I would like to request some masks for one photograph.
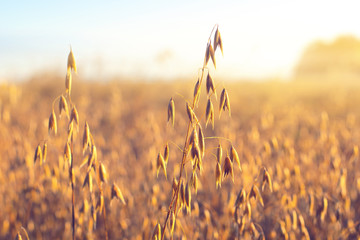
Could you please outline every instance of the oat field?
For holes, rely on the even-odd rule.
[[[222,51],[222,41],[216,25],[207,43],[204,62],[197,79],[162,82],[129,81],[89,82],[78,74],[74,55],[71,49],[68,56],[66,78],[50,73],[39,74],[25,82],[14,84],[1,84],[0,89],[0,202],[0,239],[9,239],[360,239],[360,175],[359,171],[360,115],[360,84],[353,82],[300,81],[234,82],[212,78],[216,67],[215,52]]]

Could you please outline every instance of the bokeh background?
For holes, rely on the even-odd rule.
[[[268,239],[358,239],[360,229],[360,175],[359,171],[360,115],[360,18],[358,1],[183,1],[179,3],[168,1],[65,1],[61,2],[35,1],[2,2],[0,11],[0,124],[0,239],[14,239],[17,234],[23,226],[31,239],[71,239],[71,190],[67,163],[64,158],[68,118],[59,115],[57,96],[64,94],[67,57],[71,46],[77,63],[77,74],[73,74],[72,99],[79,113],[80,123],[75,137],[74,156],[76,187],[76,239],[104,239],[104,219],[98,214],[94,230],[88,189],[82,186],[87,170],[81,166],[84,158],[81,145],[84,122],[88,122],[97,147],[98,157],[107,169],[108,183],[104,185],[109,239],[149,239],[157,222],[163,225],[171,196],[172,179],[179,175],[179,165],[187,127],[186,101],[191,101],[199,70],[202,66],[209,34],[215,23],[219,25],[225,53],[216,52],[217,69],[209,62],[208,70],[213,77],[218,99],[212,98],[215,110],[215,128],[205,127],[206,90],[203,84],[199,105],[195,112],[204,130],[206,147],[202,173],[198,175],[198,192],[192,191],[192,215],[180,210],[175,227],[173,239],[257,239],[264,235]],[[225,156],[232,144],[237,151],[242,165],[242,173],[234,163],[234,182],[228,177],[224,178],[221,189],[215,187],[216,150],[220,142]],[[242,188],[248,193],[255,184],[261,189],[264,206],[254,199],[249,200],[252,211],[251,220],[246,220],[243,231],[234,217],[236,197]],[[161,172],[156,178],[156,158],[168,142],[171,149],[166,178]],[[231,118],[226,111],[219,116],[219,96],[223,88],[227,88],[231,106]],[[48,135],[48,121],[53,105],[58,123],[58,136]],[[48,143],[48,155],[45,163],[34,162],[35,148]],[[175,100],[176,118],[174,127],[167,123],[167,105],[171,97]],[[111,198],[111,185],[114,181],[121,188],[126,204]],[[261,188],[264,167],[272,178],[273,191]],[[186,166],[186,180],[191,178],[191,163]],[[247,219],[243,207],[239,213],[241,218]],[[165,239],[171,238],[167,227]]]

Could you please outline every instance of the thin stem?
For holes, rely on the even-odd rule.
[[[205,137],[205,139],[220,139],[228,141],[231,145],[232,143],[233,142],[229,139],[224,137],[210,136],[212,137]]]
[[[75,195],[74,184],[73,177],[74,179],[73,173],[74,175],[73,168],[73,164],[74,160],[73,155],[73,136],[71,136],[71,146],[70,144],[71,150],[71,161],[70,170],[71,178],[72,196],[72,236],[73,240],[75,240]]]

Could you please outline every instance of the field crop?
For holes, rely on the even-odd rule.
[[[103,83],[82,81],[80,74],[72,76],[71,91],[62,77],[45,73],[19,84],[2,84],[0,88],[0,200],[0,239],[24,238],[35,239],[71,239],[73,232],[76,239],[148,239],[152,238],[183,239],[358,239],[360,229],[360,175],[359,171],[360,115],[360,87],[359,83],[291,82],[230,82],[215,78],[215,93],[208,95],[204,89],[196,101],[196,81],[186,79],[174,82],[146,82],[116,81]],[[214,101],[213,117],[214,129],[207,105],[210,98]],[[72,111],[76,103],[78,123]],[[61,110],[69,114],[59,114],[59,100]],[[201,71],[205,71],[206,62]]]

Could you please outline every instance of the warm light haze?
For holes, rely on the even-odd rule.
[[[82,76],[98,80],[121,76],[147,79],[168,79],[196,76],[197,70],[194,66],[201,67],[203,55],[198,49],[204,47],[208,33],[209,23],[218,24],[225,42],[224,58],[218,56],[218,70],[216,74],[231,79],[248,78],[252,79],[273,78],[287,78],[292,76],[292,71],[306,46],[315,40],[333,41],[338,35],[346,34],[360,37],[360,16],[358,12],[360,5],[357,1],[287,1],[283,0],[273,1],[258,0],[254,1],[184,1],[180,3],[171,1],[106,1],[100,3],[96,1],[35,1],[3,2],[0,13],[0,79],[21,80],[32,74],[44,71],[64,72],[61,63],[71,44],[78,59],[79,70]]]

